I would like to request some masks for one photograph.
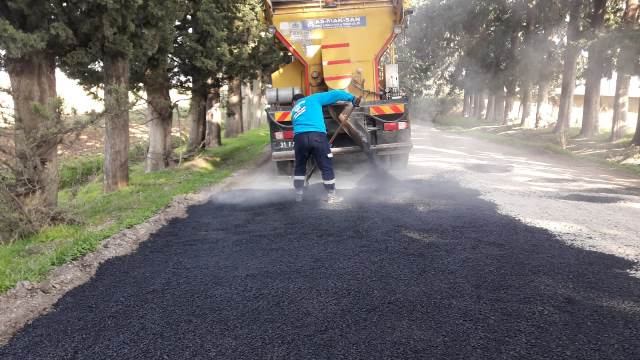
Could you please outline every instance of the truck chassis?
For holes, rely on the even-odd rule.
[[[333,143],[332,150],[333,155],[342,155],[362,152],[363,148],[359,144],[363,142],[371,145],[363,151],[370,151],[384,165],[390,168],[406,168],[409,153],[412,147],[411,138],[411,131],[406,99],[400,100],[383,100],[368,102],[354,109],[348,120],[357,133],[352,136],[359,136],[363,141],[354,140],[347,132],[339,128],[339,123],[336,117],[341,111],[344,106],[338,105],[325,108],[324,115],[328,138],[333,137],[336,131],[340,130]],[[290,114],[291,106],[273,106],[267,109],[267,115],[270,125],[272,158],[280,175],[291,175],[294,156],[293,128]]]

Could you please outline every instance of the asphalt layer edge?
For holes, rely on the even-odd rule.
[[[178,196],[168,205],[146,221],[133,227],[122,231],[103,241],[96,250],[51,271],[43,281],[36,283],[21,281],[15,287],[0,295],[0,346],[5,345],[16,333],[35,319],[51,310],[54,304],[68,292],[90,280],[95,274],[100,265],[108,259],[129,254],[137,250],[141,243],[149,239],[151,235],[166,225],[173,219],[187,216],[187,210],[190,206],[202,204],[210,199],[212,195],[227,190],[244,177],[255,171],[271,159],[270,147],[266,146],[264,150],[251,162],[217,184],[201,189],[195,193]]]

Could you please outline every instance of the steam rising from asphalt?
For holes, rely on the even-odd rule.
[[[261,168],[257,174],[240,182],[236,189],[216,194],[211,200],[219,203],[240,206],[252,206],[268,204],[289,203],[294,204],[293,181],[291,177],[281,176],[276,176],[270,163]],[[369,164],[365,156],[361,154],[340,157],[334,164],[335,169],[338,195],[345,197],[345,203],[353,199],[365,197],[375,191],[385,191],[380,189],[388,188],[399,180],[395,177],[402,177],[402,172],[396,172],[390,173],[384,170],[378,169]],[[305,200],[311,202],[319,200],[325,195],[320,174],[317,170],[311,179],[305,194]]]

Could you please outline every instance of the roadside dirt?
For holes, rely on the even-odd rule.
[[[89,281],[95,274],[99,266],[109,259],[135,252],[141,243],[148,240],[150,236],[168,224],[171,220],[186,217],[188,208],[194,205],[202,204],[215,194],[233,187],[238,181],[244,178],[262,164],[270,160],[270,152],[265,151],[250,165],[214,186],[203,189],[197,193],[176,197],[167,207],[145,222],[123,231],[103,241],[97,250],[74,261],[66,264],[52,271],[43,282],[33,283],[25,281],[21,282],[14,288],[5,293],[0,295],[0,345],[4,344],[19,330],[39,316],[48,312],[57,301],[69,291]]]
[[[88,128],[79,133],[67,137],[61,144],[58,151],[59,155],[63,158],[71,158],[90,155],[96,155],[104,153],[104,145],[103,141],[104,133],[103,125],[99,124]],[[140,124],[132,123],[129,130],[130,134],[129,139],[130,147],[147,143],[149,130],[147,124]],[[183,136],[184,127],[174,126],[172,129],[172,136]]]
[[[567,139],[565,150],[573,154],[578,158],[585,158],[606,162],[613,164],[634,165],[640,166],[640,147],[631,147],[627,145],[629,141],[622,141],[611,143],[604,135],[594,139],[590,139],[571,136]],[[504,138],[505,141],[516,140],[540,146],[560,146],[560,137],[547,128],[535,129],[522,128],[515,125],[501,126],[503,125],[486,125],[475,127],[468,130],[485,133]],[[465,131],[459,131],[464,134]]]

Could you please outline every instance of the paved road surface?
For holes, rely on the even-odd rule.
[[[637,275],[638,237],[638,211],[637,182],[613,173],[598,171],[558,158],[551,159],[424,128],[414,128],[416,146],[408,173],[394,174],[398,180],[372,181],[362,167],[337,173],[346,202],[333,208],[320,202],[321,188],[315,184],[304,204],[294,204],[288,181],[258,173],[233,190],[219,195],[210,202],[190,209],[188,218],[176,220],[146,241],[135,254],[110,260],[101,267],[93,280],[65,295],[50,314],[40,317],[0,350],[1,359],[141,359],[215,358],[224,359],[408,359],[412,358],[435,359],[640,359],[640,280]]]

